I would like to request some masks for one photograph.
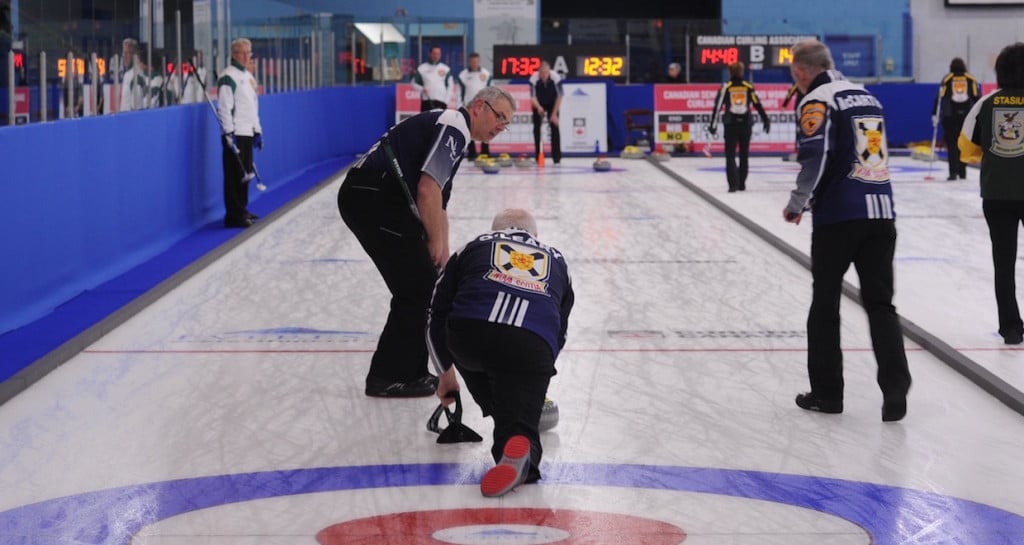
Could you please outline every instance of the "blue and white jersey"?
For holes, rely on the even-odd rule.
[[[893,220],[895,216],[889,172],[886,128],[881,103],[862,86],[845,80],[837,71],[826,71],[816,77],[798,106],[798,160],[802,168],[786,209],[790,213],[796,214],[808,209],[812,210],[814,226],[863,219]]]
[[[449,318],[464,318],[504,324],[529,330],[544,339],[550,345],[554,359],[565,344],[568,318],[575,299],[565,258],[556,248],[541,243],[526,231],[513,228],[482,234],[453,254],[436,284],[430,308],[427,331],[428,346],[435,364],[443,370],[449,369],[454,361],[447,347],[447,322]],[[512,347],[496,347],[497,350],[508,350]]]
[[[446,208],[450,195],[452,180],[460,165],[470,138],[468,110],[461,108],[457,110],[434,110],[418,114],[404,120],[387,131],[380,141],[375,143],[366,154],[354,164],[354,168],[364,168],[391,173],[388,156],[380,144],[386,138],[396,156],[405,182],[413,196],[417,195],[417,188],[421,173],[426,173],[436,180],[442,191],[443,199],[442,206]]]

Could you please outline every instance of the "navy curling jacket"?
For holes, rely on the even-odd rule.
[[[881,103],[862,86],[845,80],[839,72],[829,70],[819,74],[809,86],[808,93],[800,102],[798,109],[798,161],[802,168],[786,209],[788,213],[797,214],[808,209],[812,210],[814,226],[864,219],[894,220],[895,216],[889,172],[886,127]]]
[[[565,258],[556,248],[541,243],[525,230],[511,228],[481,235],[453,254],[436,284],[428,320],[428,345],[432,358],[441,371],[449,369],[454,361],[447,347],[447,322],[449,318],[463,318],[505,324],[528,330],[543,338],[550,346],[555,359],[565,342],[569,314],[574,302],[574,294]]]

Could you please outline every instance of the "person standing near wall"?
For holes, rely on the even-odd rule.
[[[681,63],[673,62],[668,65],[666,76],[663,83],[686,83],[681,70],[682,68],[680,64]]]
[[[133,109],[132,83],[135,77],[136,68],[134,61],[138,51],[138,42],[132,38],[127,38],[122,41],[121,66],[121,70],[119,83],[120,87],[119,98],[116,111],[129,111]]]
[[[752,135],[753,116],[751,111],[752,107],[757,109],[762,121],[764,133],[768,133],[770,129],[770,122],[752,84],[743,79],[744,65],[741,61],[728,65],[730,79],[720,87],[715,99],[709,131],[713,136],[716,132],[717,119],[722,110],[722,123],[724,127],[724,136],[726,163],[726,170],[729,192],[744,191],[748,170],[749,147]],[[736,163],[737,147],[739,154],[739,164]]]
[[[372,397],[397,398],[431,396],[437,387],[437,378],[427,371],[428,355],[425,335],[428,307],[439,269],[444,267],[450,255],[449,249],[447,208],[454,178],[470,140],[489,141],[508,128],[516,101],[507,91],[497,87],[485,87],[465,106],[458,109],[435,109],[412,116],[392,127],[350,169],[338,193],[338,207],[342,218],[373,262],[391,293],[390,310],[366,375],[365,395]]]
[[[953,59],[950,64],[950,72],[943,78],[933,105],[932,125],[936,127],[941,117],[944,141],[946,146],[949,172],[947,181],[966,178],[966,164],[961,160],[958,145],[958,139],[967,114],[980,97],[979,85],[976,79],[968,73],[964,60],[958,57]]]
[[[419,93],[421,97],[421,113],[434,109],[447,109],[453,86],[453,78],[450,67],[440,61],[442,52],[440,46],[435,45],[430,48],[428,61],[421,63],[413,74],[412,85]]]
[[[559,110],[563,95],[562,78],[558,73],[552,71],[550,65],[547,61],[542,61],[537,71],[533,73],[529,79],[532,109],[533,132],[535,147],[535,156],[539,157],[543,145],[541,126],[546,115],[550,129],[552,157],[554,164],[559,164],[561,159]]]
[[[193,55],[190,69],[186,78],[185,84],[181,100],[181,104],[201,103],[206,101],[203,89],[207,81],[207,72],[203,58],[203,54],[202,50],[196,50]]]
[[[491,75],[487,69],[480,66],[480,56],[476,51],[469,55],[468,62],[468,66],[461,71],[458,77],[457,81],[460,87],[461,101],[463,105],[468,104],[480,90],[491,85]],[[475,141],[470,140],[468,147],[468,158],[472,160],[477,158],[477,153]],[[489,154],[489,144],[486,142],[481,142],[480,153]]]
[[[1021,174],[1024,169],[1024,43],[1018,42],[1004,48],[997,57],[995,67],[998,89],[984,97],[972,107],[966,116],[958,144],[964,161],[975,163],[980,162],[980,183],[983,211],[990,235],[999,330],[1005,344],[1016,345],[1024,342],[1024,328],[1016,296],[1015,271],[1018,252],[1018,229],[1024,218],[1024,185]]]
[[[883,394],[882,421],[899,421],[906,415],[906,398],[911,382],[899,318],[892,303],[894,288],[893,262],[896,242],[895,214],[888,168],[885,123],[881,103],[862,86],[846,81],[834,68],[829,48],[815,39],[794,45],[791,74],[804,96],[799,105],[799,158],[801,169],[783,215],[786,222],[799,224],[805,210],[814,212],[811,245],[812,301],[807,320],[807,365],[811,391],[796,396],[795,403],[804,410],[835,414],[844,411],[843,353],[840,347],[840,304],[844,274],[853,263],[859,277],[861,301],[868,317],[872,346],[878,366],[877,381]]]
[[[253,159],[253,148],[263,148],[262,132],[258,108],[258,98],[251,74],[246,68],[252,53],[251,41],[244,38],[238,38],[231,42],[231,61],[217,81],[218,91],[217,112],[223,135],[221,139],[223,175],[223,192],[225,209],[224,226],[247,228],[258,218],[247,210],[249,195],[249,183],[254,176]]]

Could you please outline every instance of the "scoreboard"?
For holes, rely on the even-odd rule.
[[[792,61],[792,45],[808,39],[817,39],[817,36],[791,35],[699,35],[692,38],[691,49],[691,66],[696,69],[723,68],[736,62],[743,62],[747,68],[753,70],[788,67]]]
[[[618,82],[624,82],[628,73],[628,66],[625,46],[601,44],[589,45],[494,45],[494,50],[492,75],[498,79],[514,79],[527,78],[540,68],[541,61],[547,61],[553,70],[568,78],[576,79],[599,78],[609,79]]]

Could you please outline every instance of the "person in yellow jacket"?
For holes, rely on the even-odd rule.
[[[726,162],[726,170],[729,192],[741,191],[745,190],[745,181],[747,177],[749,148],[752,135],[753,116],[750,109],[755,108],[760,116],[766,135],[770,129],[770,121],[754,89],[753,85],[743,79],[744,65],[741,61],[728,65],[730,79],[723,83],[716,96],[709,131],[713,136],[716,132],[719,114],[721,113],[724,127],[724,135]],[[736,162],[737,148],[739,152],[739,163]]]
[[[961,159],[957,144],[959,135],[968,112],[980,97],[979,85],[976,79],[968,73],[964,60],[958,57],[951,61],[949,73],[943,78],[933,105],[932,123],[935,128],[941,118],[944,142],[946,146],[949,169],[948,181],[966,178],[966,165]]]

